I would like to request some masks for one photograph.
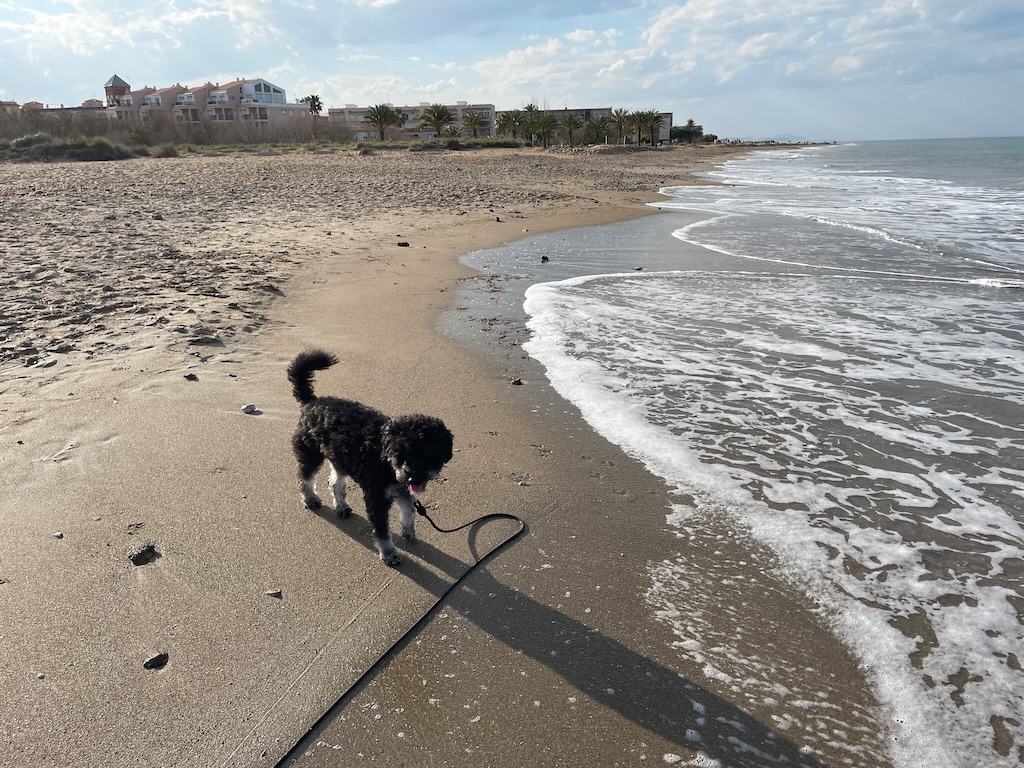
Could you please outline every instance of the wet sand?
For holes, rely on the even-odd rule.
[[[504,366],[435,331],[440,314],[455,311],[460,280],[475,279],[457,255],[540,232],[645,215],[658,187],[680,183],[743,148],[682,148],[606,154],[500,150],[481,152],[195,156],[104,164],[0,165],[4,309],[0,323],[0,582],[0,681],[10,703],[0,711],[0,765],[274,765],[376,658],[402,637],[476,557],[510,532],[507,522],[444,536],[419,523],[420,542],[402,545],[403,567],[390,570],[377,560],[357,492],[347,522],[302,508],[288,441],[298,412],[283,373],[294,352],[313,345],[334,351],[343,363],[317,376],[317,391],[354,397],[390,413],[420,411],[442,417],[456,435],[456,457],[422,498],[440,524],[450,526],[490,512],[514,513],[527,521],[528,535],[471,576],[297,752],[299,765],[346,765],[364,762],[453,765],[626,765],[641,761],[719,764],[884,765],[885,732],[856,664],[798,592],[781,584],[724,571],[720,563],[767,560],[725,521],[708,520],[686,543],[667,530],[668,490],[637,463],[593,434],[566,405],[559,415],[537,405],[555,398],[540,380],[513,386]],[[645,604],[649,564],[671,557],[682,546],[690,548],[702,605],[720,599],[727,622],[742,622],[753,649],[835,701],[846,735],[839,739],[800,719],[800,700],[747,701],[740,682],[710,678]],[[758,616],[792,616],[787,637],[760,637]]]

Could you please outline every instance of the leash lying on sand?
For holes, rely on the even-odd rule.
[[[460,579],[464,577],[487,557],[493,554],[519,536],[525,529],[525,523],[520,517],[507,513],[489,513],[456,527],[448,529],[440,527],[428,514],[425,507],[419,500],[414,498],[414,503],[417,513],[428,521],[435,530],[442,533],[451,533],[459,531],[489,520],[500,519],[508,519],[519,523],[520,528],[512,537],[498,545],[486,555],[472,565],[470,569]]]
[[[503,519],[518,523],[517,529],[479,558],[443,592],[420,618],[373,662],[308,729],[303,735],[276,764],[274,768],[282,768],[301,755],[302,751],[308,748],[312,740],[322,729],[323,725],[346,706],[349,700],[361,686],[367,680],[392,657],[424,626],[444,600],[475,570],[527,532],[526,523],[518,516],[508,513],[489,513],[450,529],[441,527],[430,517],[422,503],[414,498],[417,513],[428,521],[435,530],[442,533],[453,533],[489,521]]]

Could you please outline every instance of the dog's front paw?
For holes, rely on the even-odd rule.
[[[397,567],[401,565],[401,559],[396,549],[380,553],[381,560],[387,565],[391,567]]]
[[[346,504],[344,505],[339,505],[336,509],[337,514],[340,519],[347,519],[352,513],[352,508]]]
[[[318,510],[322,506],[322,502],[319,498],[314,496],[304,497],[303,501],[306,508],[312,511]]]
[[[405,540],[409,542],[415,542],[417,538],[415,530],[412,526],[407,528],[403,527],[402,531],[402,535]]]

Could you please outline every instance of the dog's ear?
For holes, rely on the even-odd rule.
[[[396,467],[401,466],[401,461],[399,461],[399,446],[400,442],[397,438],[397,431],[395,421],[390,419],[381,427],[381,452],[384,460]]]
[[[450,430],[442,423],[438,421],[441,432],[441,441],[443,445],[444,456],[443,461],[446,463],[452,459],[453,455],[454,437]]]

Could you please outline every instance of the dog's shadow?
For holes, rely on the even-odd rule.
[[[402,536],[393,534],[401,557],[401,565],[397,568],[401,573],[433,594],[439,597],[446,592],[454,581],[460,578],[481,559],[488,559],[497,547],[498,540],[490,545],[480,543],[481,534],[492,525],[487,521],[481,521],[466,528],[469,551],[473,558],[471,563],[450,555],[422,538],[407,542]],[[318,508],[310,511],[377,556],[377,551],[372,532],[372,527],[365,516],[355,511],[343,518],[331,507],[323,504]],[[438,573],[424,567],[416,559],[424,561],[440,572],[452,577],[450,581],[438,577]],[[427,523],[419,519],[416,526],[421,533]],[[508,536],[513,533],[510,525]]]
[[[726,766],[794,765],[804,768],[825,768],[823,763],[778,732],[772,730],[746,712],[693,681],[588,626],[499,582],[482,566],[466,577],[455,591],[450,588],[474,566],[425,541],[402,542],[401,574],[439,598],[448,595],[444,603],[508,647],[549,668],[580,692],[685,751],[697,750]],[[329,508],[323,507],[316,513],[376,553],[367,521],[355,514],[342,520]],[[296,747],[313,744],[365,685],[366,681],[347,692]],[[477,560],[481,558],[476,539],[491,522],[468,527],[470,551]],[[397,654],[415,638],[415,631],[401,638],[392,651]]]

